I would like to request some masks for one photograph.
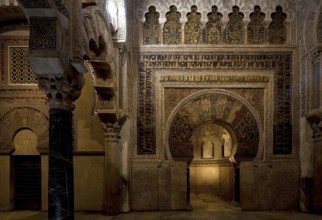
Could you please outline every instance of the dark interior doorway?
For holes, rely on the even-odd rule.
[[[41,160],[40,156],[13,156],[14,164],[14,170],[15,186],[14,209],[17,210],[41,210]]]

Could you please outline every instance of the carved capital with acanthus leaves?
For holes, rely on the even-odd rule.
[[[105,132],[105,140],[108,142],[118,142],[120,138],[120,132],[121,128],[119,122],[114,122],[116,123],[102,123],[103,128]]]
[[[306,117],[307,120],[311,126],[312,130],[312,137],[316,143],[322,141],[322,121],[319,113],[315,114],[312,114]]]
[[[49,75],[51,74],[45,75],[38,75],[38,83],[40,88],[44,90],[48,98],[47,103],[50,109],[61,109],[71,111],[75,108],[74,101],[79,98],[83,84],[83,78],[82,74],[77,73],[75,78],[70,75]]]
[[[321,142],[322,140],[322,124],[321,122],[317,124],[313,124],[312,126],[313,134],[312,136],[315,142]]]

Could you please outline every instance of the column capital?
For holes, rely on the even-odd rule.
[[[116,123],[102,123],[103,128],[105,132],[105,140],[108,142],[118,142],[120,138],[120,132],[121,128],[119,122],[114,122]]]
[[[321,122],[317,124],[313,124],[312,126],[313,134],[312,136],[314,140],[314,142],[321,142],[322,140],[322,122]]]
[[[50,109],[60,109],[69,111],[73,111],[75,107],[73,102],[80,96],[82,87],[83,85],[83,81],[82,74],[76,72],[76,78],[66,74],[56,75],[49,75],[51,74],[43,75],[38,75],[38,79],[39,87],[44,90],[48,98],[47,103]]]

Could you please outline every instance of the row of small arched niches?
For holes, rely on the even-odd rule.
[[[183,29],[184,33],[183,35],[185,44],[202,44],[200,43],[213,44],[225,43],[232,44],[241,44],[245,42],[244,31],[244,14],[240,12],[238,6],[232,6],[232,12],[228,14],[229,22],[224,25],[222,21],[223,15],[222,13],[218,12],[218,8],[216,5],[212,6],[212,11],[207,14],[208,20],[204,27],[201,21],[202,16],[196,5],[191,6],[191,11],[186,14],[187,19]],[[276,11],[271,14],[272,21],[269,23],[268,28],[264,21],[266,16],[266,14],[262,12],[260,6],[255,5],[253,12],[249,15],[250,21],[247,25],[246,31],[247,33],[247,42],[251,44],[262,44],[266,43],[275,44],[285,44],[287,39],[287,32],[285,22],[287,15],[283,12],[283,8],[280,6],[276,6]],[[164,44],[182,44],[182,25],[180,21],[181,13],[177,11],[177,6],[171,5],[169,11],[165,14],[166,19],[162,31]],[[161,28],[159,21],[160,13],[156,10],[155,6],[150,6],[149,11],[145,15],[145,21],[143,25],[143,44],[160,44],[161,42],[160,36]]]

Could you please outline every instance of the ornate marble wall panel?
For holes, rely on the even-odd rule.
[[[242,53],[238,55],[233,55],[229,53],[214,53],[198,52],[193,55],[186,52],[161,52],[157,53],[141,52],[139,55],[139,71],[138,94],[137,143],[138,145],[137,154],[142,155],[154,155],[156,152],[156,132],[155,128],[156,124],[155,81],[155,74],[157,70],[236,70],[241,70],[248,69],[252,71],[261,70],[272,70],[275,72],[274,77],[274,88],[275,92],[274,97],[274,104],[275,108],[273,116],[273,123],[274,137],[273,150],[274,154],[292,154],[292,131],[291,92],[292,67],[291,69],[292,58],[291,53],[285,52],[280,52],[276,53],[272,52],[250,53]],[[193,82],[204,80],[206,78],[200,77],[181,76],[162,80]],[[228,80],[223,78],[214,76],[206,79],[212,81]],[[243,81],[243,77],[236,78]],[[250,103],[255,105],[254,101]]]
[[[132,184],[133,190],[132,195],[133,193],[132,208],[135,210],[158,210],[158,196],[159,172],[158,168],[152,164],[141,164],[139,165],[134,165],[132,169]]]
[[[227,1],[209,0],[196,3],[194,0],[188,0],[183,2],[178,0],[170,0],[159,2],[161,1],[149,0],[144,0],[135,3],[132,13],[134,18],[137,20],[133,25],[131,35],[137,40],[134,44],[138,45],[143,43],[143,41],[140,37],[140,32],[143,30],[139,27],[145,20],[144,14],[148,12],[148,7],[153,5],[160,14],[160,23],[163,24],[167,21],[167,13],[171,5],[175,6],[181,14],[180,22],[185,25],[188,20],[187,15],[191,10],[191,6],[196,5],[201,15],[201,22],[204,27],[208,21],[208,13],[212,12],[212,7],[217,6],[219,12],[223,15],[222,21],[225,26],[229,21],[229,15],[232,11],[233,6],[237,6],[244,15],[244,19],[243,24],[246,25],[250,22],[250,14],[254,12],[254,6],[258,5],[267,16],[264,19],[265,29],[271,21],[271,15],[275,12],[277,6],[282,6],[283,10],[287,15],[286,22],[285,22],[287,33],[287,44],[297,44],[296,22],[295,18],[296,10],[296,5],[293,1],[287,0],[261,1],[248,0],[242,1],[237,1],[231,0]],[[206,37],[204,42],[207,42]],[[246,33],[242,36],[245,37]]]

